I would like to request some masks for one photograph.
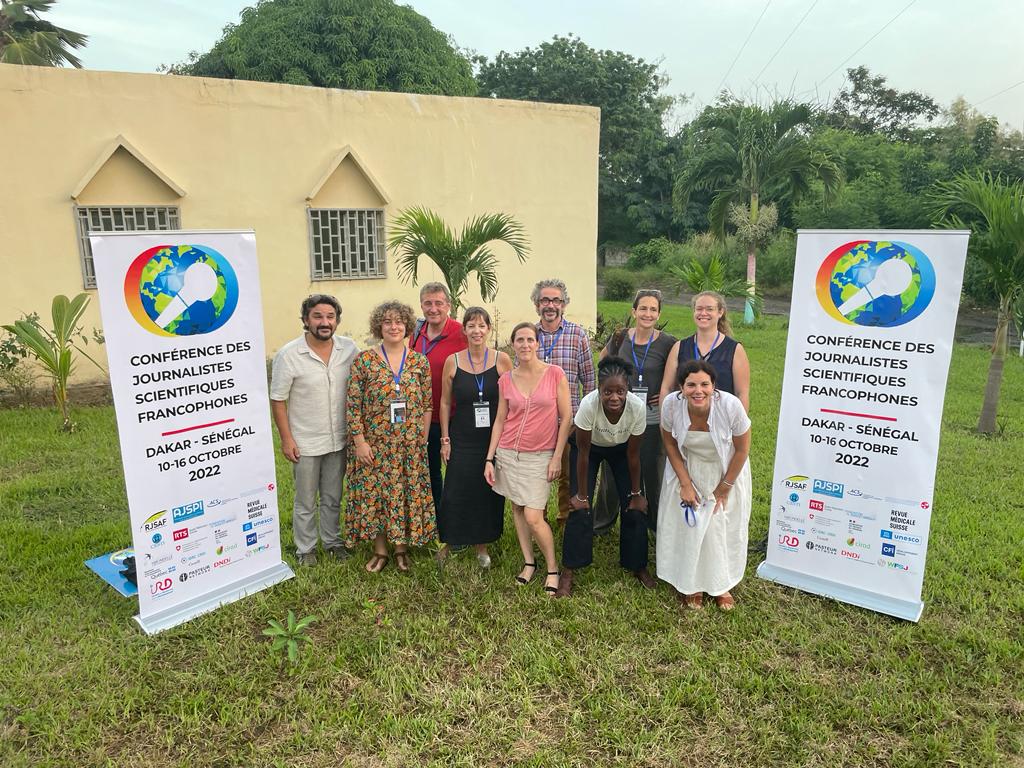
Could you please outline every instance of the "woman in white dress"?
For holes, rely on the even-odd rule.
[[[679,390],[670,394],[662,403],[661,426],[668,461],[661,490],[664,512],[658,516],[657,539],[657,576],[673,585],[688,608],[702,608],[704,592],[713,597],[719,608],[728,612],[736,605],[730,591],[742,578],[746,567],[748,530],[751,506],[751,483],[748,459],[750,444],[750,421],[739,398],[715,388],[716,371],[707,361],[695,360],[680,365],[677,378]]]

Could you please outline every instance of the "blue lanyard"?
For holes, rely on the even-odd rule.
[[[468,359],[477,385],[480,401],[483,401],[483,395],[485,375],[487,369],[488,355],[489,351],[486,347],[483,362],[483,369],[480,375],[477,375],[475,371],[475,365],[472,359],[469,349],[467,347],[466,354]]]
[[[697,523],[697,518],[695,509],[690,505],[680,500],[680,506],[683,512],[685,522],[688,527],[696,527]]]
[[[654,331],[645,346],[645,350],[642,362],[637,359],[635,348],[635,332],[631,342],[631,354],[639,377],[639,381],[642,385],[643,379],[643,371],[650,348],[654,338]]]
[[[700,360],[707,361],[717,346],[721,337],[721,333],[718,332],[714,341],[706,354],[702,354],[699,349],[696,333],[693,337],[694,353],[694,358]]]
[[[421,353],[425,355],[429,355],[441,340],[445,337],[443,333],[436,338],[430,343],[429,337],[425,337],[426,323],[421,331],[418,340],[422,340],[422,344]]]
[[[564,325],[559,328],[559,330],[554,334],[550,344],[546,346],[542,345],[542,349],[544,354],[545,362],[549,361],[552,352],[559,338],[562,334],[564,330]],[[541,335],[548,335],[546,331],[541,330]]]
[[[400,392],[400,381],[406,360],[407,349],[403,346],[403,352],[399,370],[396,375],[391,367],[390,359],[385,349],[383,344],[381,344],[381,350],[392,374],[396,392]]]

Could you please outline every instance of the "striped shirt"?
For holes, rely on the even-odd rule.
[[[559,366],[565,373],[569,384],[573,416],[577,411],[582,397],[596,388],[596,374],[589,339],[583,327],[563,318],[558,329],[552,332],[545,331],[538,322],[537,329],[539,346],[538,355],[542,361]]]

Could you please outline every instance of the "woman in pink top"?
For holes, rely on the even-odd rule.
[[[568,382],[561,367],[546,364],[537,358],[538,338],[534,323],[522,322],[514,328],[511,338],[518,366],[499,378],[499,400],[484,470],[485,478],[495,491],[509,499],[525,565],[515,580],[522,585],[529,583],[537,570],[532,541],[537,542],[546,561],[547,573],[544,589],[551,596],[557,591],[559,572],[555,556],[553,536],[544,513],[550,493],[550,483],[560,476],[562,455],[573,423]]]

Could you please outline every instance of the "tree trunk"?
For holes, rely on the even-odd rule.
[[[996,421],[1004,364],[1008,341],[1008,331],[1010,312],[1009,297],[1001,297],[987,381],[984,393],[984,400],[977,428],[978,433],[985,434],[991,434],[995,432],[997,426]]]
[[[756,245],[753,241],[748,245],[747,260],[747,271],[748,295],[744,309],[744,324],[750,325],[754,322],[753,298],[755,293],[756,273]],[[751,224],[757,224],[759,211],[759,196],[757,192],[752,192],[750,202],[750,218]]]

